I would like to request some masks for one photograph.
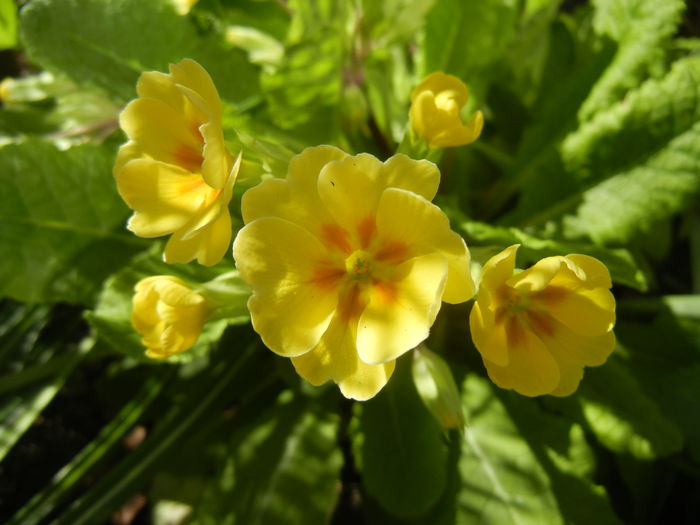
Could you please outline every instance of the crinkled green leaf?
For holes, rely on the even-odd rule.
[[[626,100],[599,114],[565,141],[562,148],[563,157],[570,170],[583,179],[595,180],[612,174],[613,176],[586,191],[576,216],[567,220],[570,233],[587,235],[598,243],[623,243],[649,231],[655,223],[680,211],[700,192],[700,63],[698,58],[689,58],[676,63],[670,73],[662,79],[649,81],[628,96]]]
[[[567,170],[574,172],[579,178],[590,182],[600,180],[608,176],[654,160],[654,156],[674,147],[675,141],[687,133],[693,133],[693,128],[700,119],[700,58],[692,57],[676,62],[670,72],[662,78],[647,81],[637,89],[629,93],[625,100],[610,107],[566,137],[561,147],[561,155]],[[661,161],[672,169],[679,164],[679,160],[662,156]],[[680,144],[689,143],[691,149],[694,139],[690,138]]]
[[[112,0],[108,2],[100,0],[34,0],[21,11],[22,39],[31,58],[48,70],[68,74],[78,85],[91,84],[99,87],[121,103],[135,97],[135,83],[141,72],[148,70],[167,71],[168,64],[177,62],[186,57],[199,61],[210,72],[222,98],[241,104],[256,91],[258,70],[248,62],[243,51],[231,49],[222,35],[199,30],[193,18],[176,14],[174,3],[164,0]]]
[[[123,229],[129,211],[118,195],[111,172],[114,155],[114,148],[87,144],[61,151],[51,144],[33,139],[19,144],[10,144],[0,148],[0,216],[3,226],[0,230],[0,251],[4,254],[0,263],[0,294],[24,301],[61,301],[90,304],[105,277],[120,267],[135,253],[145,247],[145,242]]]
[[[613,39],[619,45],[612,63],[595,85],[579,112],[579,117],[582,122],[587,120],[597,112],[622,99],[625,92],[637,86],[640,80],[644,78],[645,70],[655,61],[663,58],[663,45],[670,40],[680,23],[686,3],[682,0],[594,0],[595,10],[594,25],[598,32]]]

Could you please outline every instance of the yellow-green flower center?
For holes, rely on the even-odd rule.
[[[347,274],[350,278],[361,279],[370,277],[373,267],[373,260],[371,255],[367,252],[363,250],[355,250],[345,261],[345,266]]]
[[[528,309],[530,303],[528,294],[512,288],[508,287],[502,290],[500,300],[501,307],[511,314],[516,315],[522,313]]]

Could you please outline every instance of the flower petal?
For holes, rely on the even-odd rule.
[[[590,288],[603,288],[610,289],[612,286],[611,276],[606,266],[600,261],[590,256],[579,254],[570,254],[565,257],[568,265],[577,267],[585,273],[584,281],[586,286]]]
[[[291,159],[288,168],[287,180],[294,186],[296,190],[302,193],[316,193],[317,182],[319,174],[324,166],[330,162],[346,158],[349,155],[337,147],[326,145],[305,148],[302,152]]]
[[[516,253],[520,245],[516,244],[505,249],[492,257],[484,264],[480,280],[480,285],[479,300],[481,297],[481,290],[495,290],[504,285],[511,277],[515,268]]]
[[[224,186],[229,175],[232,163],[231,155],[227,151],[224,141],[223,133],[219,124],[213,122],[209,122],[199,127],[204,140],[204,145],[202,154],[203,160],[201,167],[201,174],[205,181],[213,188],[220,189]]]
[[[615,298],[609,290],[598,288],[592,290],[582,289],[574,290],[551,286],[531,297],[533,304],[537,304],[540,308],[546,310],[549,315],[576,333],[584,336],[599,335],[609,331],[615,323]]]
[[[230,247],[232,233],[230,216],[228,208],[224,206],[218,217],[209,224],[191,234],[188,226],[175,232],[168,241],[164,253],[164,260],[168,263],[188,263],[196,257],[199,263],[206,266],[212,266],[220,262]]]
[[[137,142],[145,154],[157,160],[176,165],[192,171],[198,171],[202,161],[201,153],[202,143],[198,129],[194,128],[188,124],[183,115],[178,113],[164,102],[154,99],[144,98],[134,100],[127,105],[120,115],[120,125],[131,140]]]
[[[507,285],[525,292],[535,292],[540,291],[546,288],[560,271],[565,263],[564,257],[560,256],[554,256],[541,259],[537,263],[518,274],[513,276],[507,281]]]
[[[387,383],[394,370],[395,360],[377,365],[368,365],[360,360],[355,346],[354,327],[336,315],[319,343],[315,348],[303,355],[291,359],[296,370],[301,376],[312,384],[318,386],[330,379],[337,383],[345,397],[360,400],[366,400],[375,396],[378,391]]]
[[[560,368],[560,385],[550,393],[556,396],[568,396],[576,390],[583,375],[583,366],[599,366],[605,362],[614,349],[616,340],[614,333],[610,331],[600,335],[590,336],[583,336],[573,332],[563,325],[556,323],[554,332],[550,335],[546,334],[541,338],[557,362]]]
[[[172,75],[174,82],[186,87],[198,94],[203,100],[212,119],[218,123],[221,119],[222,110],[220,98],[217,90],[208,72],[198,63],[191,59],[186,58],[175,64],[170,64],[169,69]]]
[[[423,92],[428,91],[437,94],[444,91],[450,91],[458,106],[462,106],[466,103],[468,96],[468,87],[457,77],[440,72],[434,72],[424,78],[414,89],[411,96],[411,102]]]
[[[138,144],[132,141],[129,141],[121,146],[118,151],[115,161],[113,172],[115,176],[120,172],[125,164],[130,161],[139,158],[144,158],[144,154]]]
[[[274,217],[264,217],[253,221],[240,230],[234,242],[233,253],[242,278],[253,288],[253,294],[248,303],[253,326],[268,347],[276,353],[289,357],[300,355],[314,348],[328,327],[338,302],[338,289],[336,285],[327,281],[317,283],[314,274],[326,256],[326,249],[317,239],[302,228],[288,221]]]
[[[139,98],[149,98],[163,101],[169,106],[180,114],[184,113],[185,99],[181,91],[177,88],[173,79],[170,75],[160,72],[152,71],[142,73],[137,82],[137,91]]]
[[[440,181],[440,173],[438,167],[432,162],[425,160],[415,160],[403,154],[397,154],[387,160],[381,173],[382,181],[382,185],[388,187],[399,188],[410,191],[419,195],[431,202],[437,192]]]
[[[367,220],[373,219],[383,191],[390,187],[401,188],[429,198],[433,197],[439,183],[439,170],[429,161],[416,161],[403,155],[392,157],[385,165],[370,154],[360,154],[325,165],[318,178],[318,193],[327,210],[336,220],[339,225],[351,232],[357,232]],[[358,232],[358,236],[362,238],[362,233]]]
[[[439,148],[466,145],[471,143],[478,139],[482,131],[484,123],[482,111],[476,111],[467,124],[462,124],[460,120],[456,119],[446,122],[440,119],[443,127],[432,139],[429,144],[431,148]]]
[[[397,269],[397,275],[402,276],[393,282],[380,283],[372,288],[369,302],[360,317],[358,325],[357,346],[360,358],[367,364],[378,364],[395,359],[427,338],[440,306],[448,269],[445,257],[437,254],[418,256],[403,263]]]
[[[116,176],[118,191],[124,200],[135,212],[128,224],[128,228],[141,237],[156,237],[174,232],[188,222],[201,207],[206,196],[206,188],[200,176],[192,174],[180,168],[149,159],[136,159],[126,163]]]
[[[568,360],[579,366],[599,366],[603,364],[614,350],[616,343],[616,338],[612,330],[599,335],[581,335],[573,331],[566,326],[555,322],[552,333],[539,335],[542,340],[557,360]]]
[[[560,377],[559,366],[540,339],[514,321],[505,328],[509,331],[509,362],[507,366],[500,366],[484,358],[484,363],[487,369],[488,374],[492,381],[502,388],[513,389],[526,396],[536,396],[550,393],[560,384]]]
[[[409,248],[411,255],[423,255],[438,252],[448,260],[448,275],[442,300],[449,303],[459,303],[470,299],[474,294],[474,285],[470,272],[470,257],[464,239],[450,229],[449,220],[442,210],[422,197],[402,189],[390,188],[383,191],[377,212],[376,221],[380,244],[401,243]]]
[[[245,223],[249,223],[255,219],[272,216],[281,218],[298,225],[320,238],[320,229],[322,225],[334,222],[325,210],[314,187],[312,192],[302,191],[287,180],[272,178],[264,180],[259,184],[245,192],[242,198],[241,205],[242,215]]]
[[[480,302],[474,302],[469,318],[470,324],[470,330],[473,342],[479,352],[484,358],[499,366],[508,366],[509,360],[507,334],[503,323],[496,324],[493,312],[488,308],[482,308]]]
[[[373,220],[382,190],[385,188],[378,184],[379,174],[383,166],[381,162],[373,156],[368,154],[359,155],[345,158],[326,165],[321,171],[318,178],[317,191],[328,212],[332,215],[337,223],[346,230],[358,235],[357,230],[367,219]]]

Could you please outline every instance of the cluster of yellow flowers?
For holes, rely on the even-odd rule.
[[[443,302],[455,304],[473,299],[477,288],[471,278],[469,250],[461,236],[451,230],[447,215],[432,202],[441,180],[435,163],[398,154],[383,162],[366,153],[352,156],[333,146],[309,147],[292,159],[285,178],[268,178],[245,193],[240,204],[244,226],[233,241],[233,254],[239,274],[252,290],[248,305],[253,327],[271,351],[291,359],[298,374],[315,386],[333,380],[346,397],[362,400],[373,397],[391,378],[396,359],[425,341]],[[221,102],[210,77],[198,63],[188,59],[170,67],[170,74],[146,72],[137,85],[139,97],[125,108],[119,122],[130,139],[119,151],[114,172],[120,194],[134,211],[127,227],[142,238],[171,235],[164,252],[165,262],[188,262],[195,258],[204,265],[217,264],[231,246],[231,221],[228,207],[241,159],[226,151],[221,123]],[[569,395],[581,380],[583,367],[602,364],[614,348],[615,305],[608,270],[597,260],[584,255],[550,257],[519,273],[515,273],[516,244],[485,262],[470,318],[471,334],[493,382],[526,395]],[[193,346],[210,312],[206,297],[192,291],[181,279],[158,275],[137,284],[132,322],[152,358],[167,357]],[[435,72],[424,79],[413,92],[409,115],[413,137],[432,149],[465,144],[477,139],[484,124],[479,111],[464,125],[459,114],[467,99],[467,87],[456,77]],[[441,370],[434,354],[426,354],[417,370]],[[458,412],[444,418],[460,422]],[[440,390],[428,380],[426,389]]]

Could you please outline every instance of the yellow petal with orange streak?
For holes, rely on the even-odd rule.
[[[422,197],[409,191],[393,188],[383,191],[379,205],[376,218],[377,232],[380,246],[399,242],[405,246],[412,256],[438,253],[444,256],[448,263],[448,274],[442,300],[449,303],[459,303],[470,299],[474,294],[474,285],[470,271],[470,255],[463,238],[451,230],[449,220],[442,210]]]
[[[326,259],[327,251],[317,239],[298,225],[276,217],[264,217],[251,222],[238,232],[233,247],[234,258],[242,278],[251,286],[253,293],[248,303],[253,326],[268,347],[278,354],[289,357],[301,355],[315,347],[328,327],[338,303],[338,283],[328,280],[318,281],[316,273]]]
[[[447,261],[442,255],[433,254],[416,257],[397,266],[397,279],[391,282],[380,283],[372,288],[369,302],[360,317],[357,330],[357,347],[360,358],[367,364],[378,364],[393,360],[414,347],[427,338],[440,306],[448,269]]]
[[[184,226],[201,207],[206,197],[206,189],[200,176],[192,174],[178,167],[149,159],[135,159],[126,163],[116,175],[118,191],[124,200],[135,212],[128,224],[129,229],[141,237],[157,237],[171,233]]]

